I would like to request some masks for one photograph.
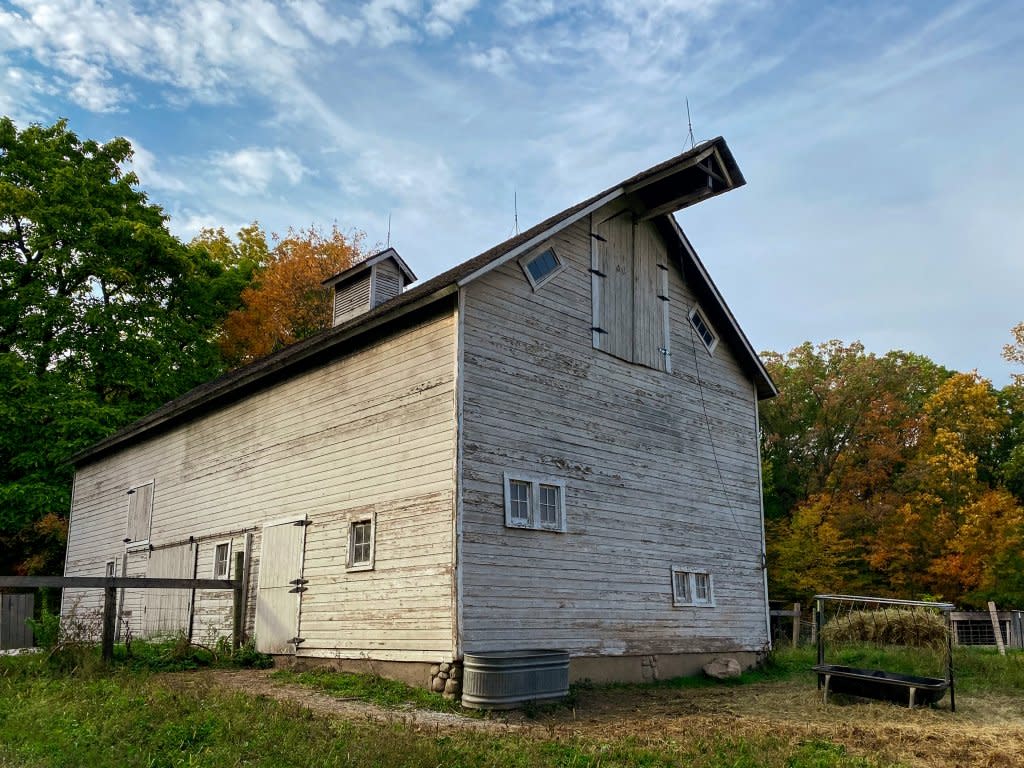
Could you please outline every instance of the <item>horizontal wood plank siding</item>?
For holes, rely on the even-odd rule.
[[[757,441],[752,385],[729,348],[721,343],[712,357],[691,331],[687,313],[696,300],[654,228],[643,230],[641,277],[653,283],[658,262],[668,265],[671,374],[619,359],[611,338],[606,354],[592,344],[592,241],[589,221],[584,220],[549,241],[567,268],[535,293],[515,264],[503,266],[465,287],[462,499],[463,639],[465,652],[521,648],[567,648],[575,655],[704,652],[762,649],[766,644]],[[559,477],[566,482],[567,533],[511,529],[504,526],[503,472]],[[715,607],[673,607],[670,568],[674,566],[709,569],[713,579]],[[602,323],[626,325],[615,297],[614,280],[603,280]],[[653,304],[642,318],[649,338],[662,328]],[[599,267],[609,273],[616,269],[599,244]],[[605,223],[600,230],[607,241],[626,238]],[[653,350],[645,351],[644,362],[654,363]],[[608,219],[598,211],[595,223]]]
[[[452,590],[455,428],[455,317],[450,309],[411,327],[170,431],[83,467],[76,475],[66,575],[102,575],[106,561],[123,552],[129,488],[155,479],[151,543],[156,548],[196,540],[198,575],[212,577],[215,545],[230,540],[233,553],[243,551],[246,533],[254,533],[247,624],[251,629],[259,571],[260,529],[265,522],[306,516],[308,520],[300,628],[302,654],[434,661],[452,656]],[[370,572],[346,572],[348,519],[363,511],[376,514],[375,568]],[[198,592],[194,609],[194,637],[200,640],[226,636],[231,630],[231,593]],[[140,630],[145,598],[138,589],[124,596],[129,620]],[[98,609],[102,593],[75,591],[64,608],[76,601],[81,611]],[[128,575],[145,575],[149,552],[130,551]]]

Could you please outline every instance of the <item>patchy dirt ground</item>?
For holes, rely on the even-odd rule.
[[[887,704],[870,702],[842,703],[837,698],[825,706],[811,676],[807,680],[704,688],[631,687],[581,690],[573,708],[561,707],[530,720],[518,712],[496,715],[485,719],[411,709],[388,709],[362,701],[337,698],[301,685],[274,680],[266,670],[209,670],[163,676],[172,686],[200,690],[213,686],[297,703],[321,714],[355,720],[403,723],[420,731],[443,731],[456,727],[493,733],[516,732],[557,739],[585,738],[606,741],[628,738],[640,745],[654,746],[687,741],[713,733],[735,736],[766,736],[796,743],[824,738],[844,745],[849,751],[882,762],[898,762],[909,766],[963,768],[1016,768],[1024,765],[1024,699],[1010,696],[957,696],[957,713],[948,711],[948,697],[938,708],[912,710]]]

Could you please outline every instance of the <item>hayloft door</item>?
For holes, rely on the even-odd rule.
[[[258,650],[265,653],[278,654],[294,653],[297,645],[301,594],[304,589],[302,576],[306,519],[273,522],[263,527],[262,545],[256,606],[255,639]]]

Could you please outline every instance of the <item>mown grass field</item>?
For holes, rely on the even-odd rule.
[[[912,711],[880,703],[821,703],[809,667],[810,652],[779,653],[770,667],[724,685],[697,678],[645,685],[576,687],[568,705],[501,718],[471,719],[467,728],[448,702],[379,679],[325,672],[308,673],[252,671],[226,672],[196,661],[151,652],[149,661],[134,660],[109,670],[83,665],[74,671],[56,670],[42,658],[0,659],[0,766],[383,766],[694,766],[698,768],[873,768],[877,766],[960,765],[1011,766],[1024,764],[1024,653],[1003,658],[988,652],[959,653],[958,713],[949,713],[947,706]],[[406,718],[408,712],[435,709],[445,719],[428,727]],[[376,705],[373,717],[357,709],[364,700]],[[322,702],[342,702],[348,709],[336,711]],[[192,667],[202,668],[169,674],[158,670]],[[302,697],[320,696],[313,709]]]

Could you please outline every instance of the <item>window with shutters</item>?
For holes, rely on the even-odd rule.
[[[594,347],[624,360],[658,370],[671,372],[669,269],[668,255],[661,237],[651,222],[635,222],[629,210],[595,223],[592,227],[592,269],[593,343]]]
[[[505,497],[505,525],[509,527],[566,532],[565,502],[565,483],[557,479],[526,476],[516,473],[504,473]]]
[[[673,566],[671,572],[673,599],[673,605],[679,607],[714,607],[714,600],[711,575],[706,569],[690,569]]]
[[[148,546],[151,533],[154,490],[154,481],[132,488],[127,492],[129,499],[125,543],[128,548]]]

